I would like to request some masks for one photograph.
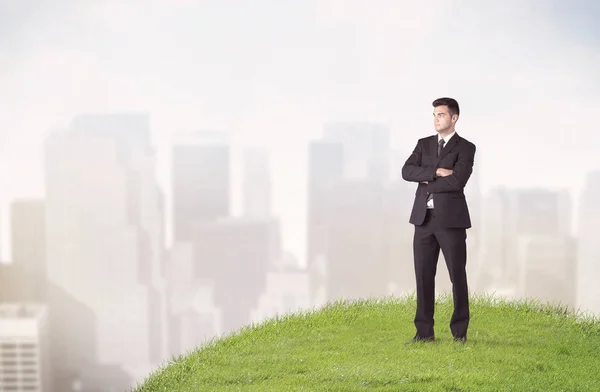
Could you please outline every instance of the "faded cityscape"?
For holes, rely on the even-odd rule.
[[[468,274],[470,291],[563,304],[581,312],[600,316],[600,204],[600,138],[594,137],[600,100],[600,31],[595,23],[600,6],[589,2],[476,2],[340,1],[310,0],[295,3],[257,0],[251,5],[228,1],[146,1],[143,5],[110,0],[101,4],[63,0],[52,4],[0,1],[0,124],[0,255],[0,391],[124,391],[170,360],[247,325],[284,313],[317,308],[330,301],[412,293],[415,286],[412,249],[413,227],[408,222],[417,184],[404,182],[399,172],[419,138],[433,134],[431,101],[444,95],[456,98],[462,108],[456,131],[477,145],[474,172],[465,190],[474,226],[468,230]],[[438,293],[452,292],[445,261],[440,254],[436,284]]]

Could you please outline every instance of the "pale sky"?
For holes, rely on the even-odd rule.
[[[478,145],[475,170],[479,170],[484,190],[496,185],[564,187],[578,189],[587,170],[599,167],[600,138],[594,138],[600,95],[600,59],[599,28],[594,26],[600,7],[592,1],[573,2],[522,0],[501,2],[446,0],[410,1],[391,0],[205,1],[166,0],[85,2],[72,0],[40,1],[0,0],[0,195],[4,225],[1,231],[3,257],[7,257],[7,204],[18,197],[43,197],[42,142],[52,128],[67,126],[74,115],[84,112],[149,111],[159,154],[159,179],[169,197],[168,180],[169,144],[174,132],[200,128],[230,131],[236,147],[262,143],[271,149],[274,182],[274,210],[283,220],[284,246],[303,261],[305,244],[306,162],[307,141],[320,135],[324,121],[370,120],[390,124],[395,148],[409,154],[418,138],[432,134],[430,101],[444,95],[458,99],[462,112],[456,131]],[[234,213],[240,210],[237,195]]]

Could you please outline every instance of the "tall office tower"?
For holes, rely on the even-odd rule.
[[[314,141],[309,144],[308,157],[308,186],[307,227],[307,264],[310,276],[310,287],[311,303],[315,301],[320,302],[325,301],[325,289],[326,263],[325,256],[327,244],[328,222],[327,212],[334,205],[330,197],[330,191],[343,177],[343,147],[341,143],[328,141]],[[318,301],[315,296],[320,297]]]
[[[171,326],[169,337],[169,355],[175,355],[184,354],[196,348],[209,339],[218,335],[222,332],[221,323],[221,312],[215,304],[214,295],[214,283],[205,277],[195,278],[195,261],[193,244],[180,242],[173,245],[169,252],[167,267],[167,279],[169,287],[169,321]]]
[[[579,216],[578,243],[578,252],[577,259],[578,263],[577,274],[577,303],[581,310],[591,312],[600,316],[600,284],[598,284],[598,278],[600,275],[600,242],[598,239],[598,233],[600,233],[600,206],[597,201],[600,200],[600,170],[588,173],[586,181],[585,188],[581,196]]]
[[[567,190],[561,191],[557,191],[537,189],[523,189],[515,192],[513,202],[516,228],[521,235],[535,234],[568,235],[572,234],[572,203],[570,194]]]
[[[322,140],[313,142],[309,145],[308,245],[308,263],[311,280],[311,296],[314,301],[319,297],[318,301],[329,300],[343,296],[360,296],[387,290],[388,282],[382,281],[390,277],[379,276],[381,271],[389,271],[391,259],[387,256],[391,250],[383,245],[392,229],[382,219],[380,213],[385,193],[384,187],[390,179],[392,152],[390,144],[390,128],[384,125],[362,122],[338,122],[325,124]],[[357,285],[349,271],[361,264],[368,255],[370,264],[376,265],[369,275],[363,275],[362,283]],[[369,232],[360,241],[355,235],[369,226]],[[364,219],[361,227],[355,219]]]
[[[142,114],[81,115],[74,119],[69,129],[52,133],[45,144],[47,269],[49,281],[92,311],[96,320],[97,359],[100,365],[121,365],[136,379],[144,375],[164,358],[165,332],[162,325],[165,309],[161,294],[162,286],[161,258],[163,253],[162,200],[155,174],[155,155],[150,143],[149,116]],[[71,338],[90,331],[69,330],[70,319],[53,320],[63,326],[59,336],[53,337],[53,343],[68,345]],[[58,298],[54,297],[49,300],[51,312],[62,306]],[[63,359],[53,358],[57,364],[78,367],[79,363],[69,363]]]
[[[27,272],[24,268],[13,263],[0,263],[0,303],[5,302],[16,302],[20,301],[25,302],[39,302],[38,298],[46,296],[46,286],[45,276],[33,275]]]
[[[177,134],[172,151],[172,176],[174,223],[174,242],[188,242],[193,240],[195,225],[207,222],[213,222],[220,218],[230,216],[230,148],[226,135],[220,132],[202,131]]]
[[[268,221],[237,218],[226,218],[215,222],[208,222],[198,225],[193,250],[194,265],[193,278],[211,282],[212,288],[212,294],[215,306],[219,308],[222,316],[220,325],[224,334],[251,322],[251,312],[258,304],[260,295],[265,291],[267,271],[281,252],[278,232],[272,229],[272,223]]]
[[[212,275],[198,275],[197,271],[203,263],[223,263],[223,258],[196,251],[195,244],[203,235],[203,228],[207,225],[212,225],[230,216],[231,194],[231,147],[226,133],[213,131],[192,131],[177,134],[173,143],[172,153],[173,225],[173,245],[169,252],[168,275],[169,323],[171,330],[169,338],[171,354],[180,353],[202,343],[206,339],[217,334],[223,330],[222,318],[225,312],[215,298],[216,291],[226,288],[229,283]],[[215,244],[217,253],[237,248],[238,242],[225,242],[216,240]],[[209,296],[193,303],[190,301],[203,295]]]
[[[508,273],[508,252],[507,245],[509,241],[510,230],[508,222],[509,216],[508,210],[509,206],[509,199],[508,190],[501,188],[497,188],[490,191],[484,200],[484,205],[482,217],[482,229],[481,233],[482,241],[482,262],[478,271],[477,281],[487,290],[503,285]]]
[[[481,265],[481,269],[488,271],[489,275],[487,279],[493,281],[492,287],[517,287],[520,271],[520,267],[518,254],[520,238],[530,237],[549,236],[560,238],[568,238],[571,234],[571,205],[570,196],[567,191],[555,191],[540,189],[525,189],[515,190],[497,189],[492,191],[487,199],[483,224],[483,255],[482,259],[486,263]]]
[[[390,141],[391,132],[389,127],[382,124],[362,122],[341,122],[337,123],[329,123],[324,126],[323,139],[342,143],[344,157],[343,176],[347,179],[367,179],[386,182],[390,176],[390,162],[392,158],[392,153]]]
[[[74,381],[96,367],[95,319],[93,314],[82,304],[77,301],[63,290],[50,282],[46,281],[44,293],[46,298],[53,304],[46,311],[39,311],[47,326],[43,332],[48,335],[48,348],[54,361],[49,362],[51,376],[49,380],[50,385],[43,390],[53,391],[71,390]],[[14,304],[26,303],[17,314],[23,314],[22,309],[35,309],[28,304],[35,304],[40,303],[32,299],[38,292],[38,277],[30,275],[23,267],[10,263],[5,265],[0,265],[0,305],[7,304],[7,314],[14,314]],[[24,314],[38,314],[34,311],[26,310]],[[0,315],[0,327],[5,322]],[[2,367],[2,361],[0,357],[0,374]],[[17,327],[22,329],[17,322]]]
[[[46,305],[9,303],[0,303],[0,391],[29,392],[49,392],[53,390],[50,382],[51,372],[50,364],[47,315]]]
[[[397,295],[406,294],[415,290],[413,247],[414,226],[409,223],[410,214],[414,200],[415,186],[399,178],[385,187],[382,206],[379,212],[383,223],[386,227],[383,232],[386,243],[385,248],[389,253],[389,276],[387,280],[387,293]]]
[[[392,260],[393,244],[401,239],[392,238],[395,226],[402,223],[392,221],[391,217],[398,214],[397,207],[387,202],[388,190],[385,185],[375,181],[361,180],[344,180],[333,187],[329,194],[335,202],[327,212],[326,256],[327,268],[326,280],[327,300],[332,301],[344,298],[361,298],[384,296],[388,294],[388,285],[400,277],[391,276],[392,265],[403,260]]]
[[[272,209],[271,180],[269,164],[269,157],[267,152],[264,148],[258,147],[244,149],[243,158],[243,193],[244,217],[261,219],[270,218]]]
[[[465,188],[464,192],[467,200],[471,222],[471,227],[467,231],[467,251],[468,257],[467,274],[471,291],[484,290],[486,286],[489,282],[485,279],[481,279],[483,266],[482,263],[482,237],[483,231],[482,206],[483,200],[480,181],[481,177],[481,160],[476,156],[476,160],[472,174]]]
[[[10,217],[12,260],[13,266],[19,269],[25,274],[29,276],[29,282],[22,282],[23,285],[31,287],[32,291],[24,295],[20,300],[23,301],[31,301],[44,302],[46,294],[46,268],[45,205],[43,200],[17,200],[11,204]]]
[[[518,237],[518,259],[517,294],[521,297],[534,298],[544,302],[566,305],[572,307],[576,306],[576,280],[577,264],[576,241],[572,236],[560,235],[535,235]]]

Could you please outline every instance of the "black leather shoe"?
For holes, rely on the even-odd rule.
[[[407,345],[416,343],[421,342],[431,342],[435,341],[435,337],[433,336],[423,337],[419,336],[415,336],[409,341],[405,343],[405,347]]]

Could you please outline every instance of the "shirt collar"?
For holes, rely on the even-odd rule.
[[[453,132],[445,137],[444,140],[445,143],[443,144],[447,144],[450,139],[455,135],[456,131],[453,131]],[[438,142],[442,139],[439,133],[438,132],[437,138]]]

